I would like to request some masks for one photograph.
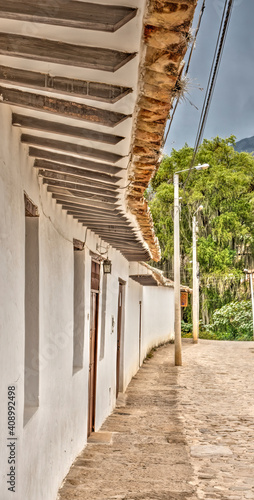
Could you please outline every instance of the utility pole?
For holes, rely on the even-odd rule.
[[[198,344],[199,332],[199,270],[197,260],[197,225],[196,214],[204,208],[201,204],[194,214],[192,222],[193,226],[193,266],[193,298],[192,311],[193,333],[193,342]]]
[[[193,262],[193,300],[192,311],[193,333],[193,341],[194,343],[198,343],[199,330],[199,311],[198,304],[199,286],[197,272],[197,262],[196,239],[196,215],[194,215],[193,218],[193,258],[192,256]]]
[[[250,283],[251,292],[252,308],[253,325],[253,340],[254,338],[254,304],[253,287],[253,274],[252,271],[249,275]]]
[[[254,303],[253,286],[253,272],[252,270],[244,269],[244,272],[249,275],[250,284],[251,296],[252,306],[252,310],[253,328],[253,341],[254,339]]]
[[[174,308],[175,316],[175,366],[182,366],[182,353],[181,330],[181,314],[180,291],[180,218],[179,195],[179,173],[185,172],[189,172],[190,169],[185,169],[175,173],[173,178],[174,186],[174,294],[175,310]],[[191,170],[196,170],[198,171],[207,169],[211,165],[207,164],[199,164],[196,166],[191,168]]]
[[[176,172],[174,175],[174,290],[175,312],[175,366],[182,366],[181,324],[181,316],[180,293],[180,233],[179,229],[180,221],[179,193],[179,176]]]

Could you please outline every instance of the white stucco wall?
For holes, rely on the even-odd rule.
[[[39,182],[32,160],[28,156],[26,147],[20,143],[20,131],[11,127],[11,110],[3,105],[0,109],[0,178],[1,248],[0,271],[1,280],[0,297],[0,321],[1,325],[0,348],[1,381],[0,392],[1,399],[0,438],[1,442],[0,459],[0,482],[1,500],[7,500],[14,496],[7,488],[8,459],[7,446],[7,387],[15,383],[17,403],[16,411],[17,419],[16,433],[17,440],[17,469],[16,500],[54,500],[59,486],[74,459],[86,443],[87,427],[89,343],[91,258],[89,250],[96,252],[96,244],[100,242],[99,238],[88,231],[66,214]],[[39,215],[39,251],[40,275],[39,280],[40,320],[39,346],[40,356],[39,407],[25,426],[23,421],[24,399],[24,360],[25,330],[24,307],[25,277],[25,225],[24,190],[38,207]],[[112,249],[109,255],[113,263],[113,273],[109,280],[107,327],[104,359],[98,363],[96,427],[99,427],[114,405],[116,369],[116,325],[112,334],[110,330],[111,315],[117,316],[117,297],[118,277],[128,280],[128,262],[116,251]],[[73,375],[73,238],[86,240],[85,261],[85,321],[84,344],[84,367]]]
[[[0,367],[1,373],[0,396],[1,400],[0,419],[0,499],[7,500],[14,498],[14,494],[8,491],[7,474],[10,468],[8,464],[7,392],[10,385],[16,386],[16,473],[16,500],[55,500],[59,487],[74,459],[86,444],[87,425],[89,356],[91,252],[96,252],[96,245],[102,241],[65,213],[41,184],[28,153],[28,148],[20,143],[20,130],[11,126],[11,111],[8,106],[0,105],[0,211],[1,217],[0,240],[0,322],[1,326],[0,345]],[[98,350],[96,408],[96,418],[95,427],[97,431],[115,406],[116,386],[117,325],[119,278],[124,284],[123,324],[122,331],[121,354],[120,390],[124,390],[139,367],[139,344],[140,300],[142,304],[142,359],[151,347],[172,336],[173,330],[172,304],[173,294],[171,289],[143,287],[129,278],[129,264],[123,256],[114,249],[110,249],[109,257],[112,261],[112,275],[107,277],[106,286],[101,287],[99,303]],[[25,426],[23,417],[24,405],[25,289],[25,224],[24,191],[38,207],[39,218],[39,407],[29,414],[30,418]],[[73,238],[85,241],[84,260],[85,287],[84,292],[84,315],[85,319],[83,368],[73,373],[73,331],[74,261]],[[104,303],[102,295],[107,289]]]
[[[96,401],[96,430],[98,430],[105,419],[112,410],[115,405],[116,395],[116,371],[117,349],[117,327],[118,305],[119,279],[124,282],[128,282],[128,262],[118,252],[114,252],[114,258],[112,258],[112,274],[107,277],[106,311],[104,349],[104,357],[100,360],[100,347],[102,339],[102,334],[101,323],[102,313],[101,309],[102,303],[102,289],[100,295],[99,324],[99,344],[98,348],[99,352],[97,370],[97,388],[98,386]],[[123,323],[121,345],[121,352],[123,357],[124,344],[123,339],[125,334],[124,321],[123,317]],[[122,366],[121,371],[123,371],[123,361]]]
[[[143,287],[143,298],[142,321],[142,356],[144,359],[151,348],[164,342],[174,339],[174,289],[160,286],[158,287]]]
[[[124,353],[124,371],[123,390],[125,390],[131,379],[135,374],[139,368],[139,338],[140,316],[140,300],[142,304],[142,286],[131,279],[129,279],[128,285],[126,291],[126,313],[125,324]]]

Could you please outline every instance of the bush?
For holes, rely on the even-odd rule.
[[[181,331],[184,333],[191,333],[192,331],[193,325],[191,323],[187,323],[183,321],[181,321]]]
[[[243,301],[239,302],[235,301],[226,305],[219,309],[214,311],[210,325],[205,326],[205,332],[210,335],[219,340],[252,340],[253,338],[252,306],[251,301]]]

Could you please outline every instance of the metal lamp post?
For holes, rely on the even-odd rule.
[[[179,190],[179,173],[186,172],[190,169],[185,169],[180,171],[179,171],[174,174],[174,287],[175,297],[174,301],[175,309],[175,366],[182,366],[182,353],[181,330],[181,315],[180,292],[180,223]],[[209,168],[210,164],[199,164],[190,170],[203,170]]]

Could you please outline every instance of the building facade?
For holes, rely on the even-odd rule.
[[[0,494],[1,500],[55,500],[59,487],[73,461],[85,445],[89,434],[98,429],[114,407],[118,393],[123,392],[152,347],[174,338],[173,286],[140,261],[159,260],[160,252],[148,207],[142,195],[159,162],[164,131],[176,83],[180,75],[196,1],[134,0],[89,1],[41,2],[5,0],[0,10],[0,208],[1,218],[0,251],[1,396],[0,441]],[[111,274],[103,274],[103,264],[106,258],[112,262]]]

